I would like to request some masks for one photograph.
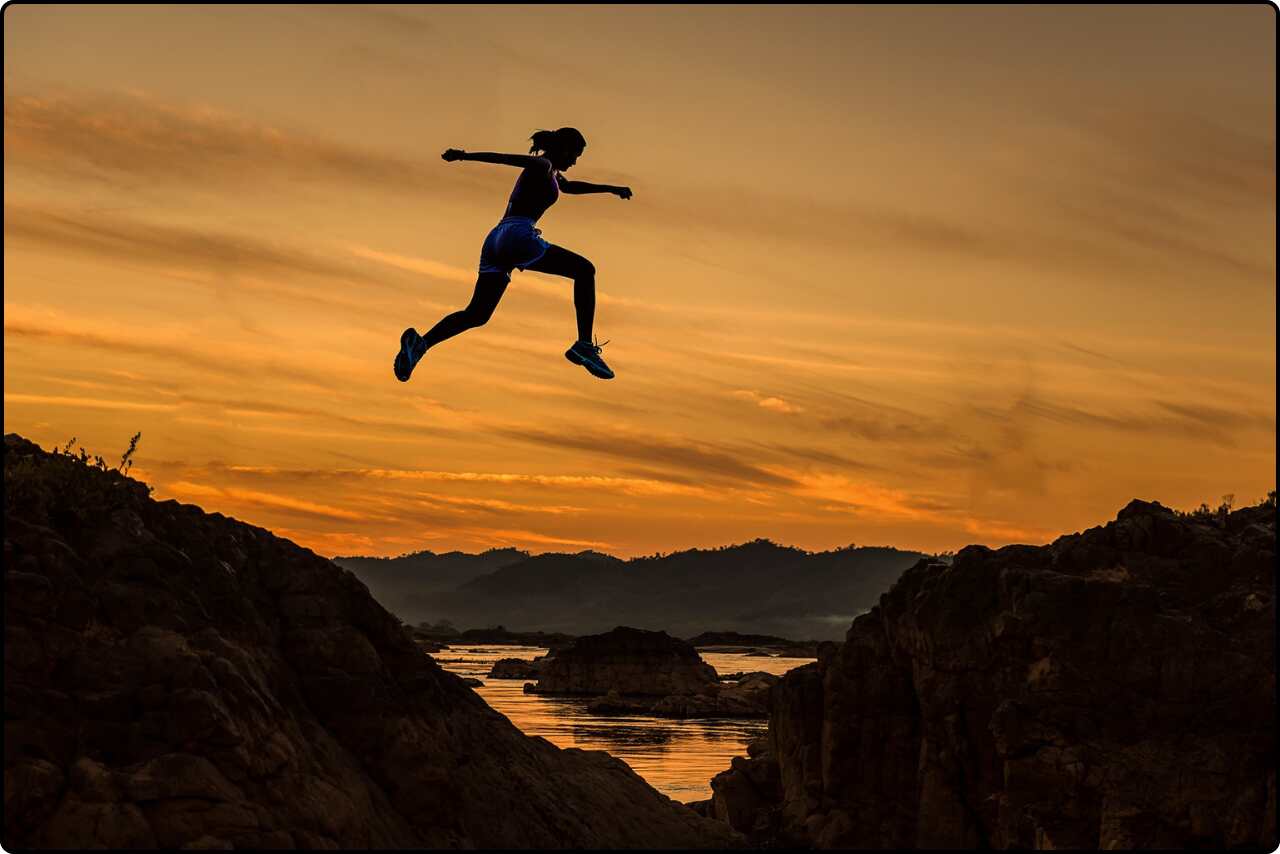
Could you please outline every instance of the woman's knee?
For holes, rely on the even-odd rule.
[[[595,279],[596,267],[590,260],[583,258],[576,273],[575,278],[584,279]]]
[[[485,325],[492,316],[496,305],[485,305],[469,304],[461,313],[463,319],[466,324],[471,327],[477,327]]]

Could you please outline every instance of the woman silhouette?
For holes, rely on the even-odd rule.
[[[586,147],[585,138],[575,129],[567,127],[554,131],[539,130],[532,135],[530,155],[468,152],[448,148],[441,157],[447,161],[465,160],[514,166],[523,169],[515,184],[502,220],[489,232],[481,250],[479,274],[471,300],[466,307],[443,318],[423,336],[410,327],[401,336],[401,348],[394,361],[394,372],[398,380],[407,381],[419,360],[433,346],[464,331],[487,323],[509,283],[512,269],[530,270],[573,278],[578,338],[565,354],[571,362],[582,365],[597,378],[610,379],[615,375],[600,356],[601,346],[592,342],[595,296],[594,265],[584,257],[542,239],[535,223],[561,194],[611,193],[628,200],[632,194],[629,188],[566,180],[561,173],[573,166]]]

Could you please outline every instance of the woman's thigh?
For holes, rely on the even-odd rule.
[[[525,267],[524,269],[573,278],[579,278],[594,274],[594,267],[590,261],[584,257],[555,244],[551,244],[541,258]]]
[[[502,297],[509,282],[509,277],[502,273],[481,273],[478,277],[472,297],[467,308],[472,311],[478,311],[488,313],[492,312]]]

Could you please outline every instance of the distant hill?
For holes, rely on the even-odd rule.
[[[455,551],[439,554],[423,551],[392,558],[374,557],[334,557],[334,562],[356,574],[366,585],[377,600],[394,613],[416,610],[415,598],[424,594],[451,590],[477,577],[528,558],[528,553],[512,548],[489,550],[478,555]]]
[[[758,539],[748,543],[709,550],[695,549],[664,556],[623,560],[595,552],[522,556],[446,591],[426,576],[420,586],[406,585],[407,574],[397,575],[398,590],[384,599],[377,586],[387,587],[384,577],[365,577],[365,571],[383,568],[380,564],[363,564],[364,559],[342,558],[337,561],[361,577],[384,605],[409,623],[447,619],[460,627],[503,625],[525,631],[537,630],[578,635],[604,632],[618,625],[639,626],[685,638],[710,629],[820,640],[840,638],[854,616],[872,607],[901,573],[926,555],[889,548],[849,548],[816,554]]]

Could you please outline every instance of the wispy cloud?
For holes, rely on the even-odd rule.
[[[356,283],[403,291],[386,279],[370,276],[365,269],[314,253],[243,234],[157,224],[113,214],[109,216],[88,214],[76,210],[9,204],[4,206],[4,231],[6,240],[90,255],[187,273],[203,273],[220,282],[235,275],[291,279],[301,277],[326,279],[341,284]],[[276,290],[295,299],[308,299],[350,308],[359,304],[354,301],[335,300],[331,295],[321,300],[312,292],[300,290]]]
[[[855,460],[843,455],[820,448],[807,446],[794,440],[788,443],[759,443],[757,446],[769,452],[805,460],[838,469],[849,470],[882,470],[883,466],[864,460]]]
[[[333,385],[333,375],[292,364],[284,358],[268,355],[257,358],[238,353],[230,354],[202,343],[195,343],[189,334],[182,342],[177,334],[167,340],[162,332],[143,335],[112,331],[97,331],[93,322],[75,317],[46,319],[19,317],[7,304],[5,310],[4,332],[6,336],[52,342],[64,349],[69,342],[75,347],[114,353],[144,356],[169,364],[177,364],[206,373],[234,379],[269,376],[325,389]]]
[[[779,486],[789,486],[791,479],[747,462],[729,450],[704,443],[665,441],[653,437],[616,433],[588,433],[569,426],[560,433],[533,429],[498,429],[498,434],[517,440],[555,448],[583,451],[602,456],[650,466],[667,466],[680,471],[695,471],[713,480]]]
[[[1018,412],[1057,423],[1139,433],[1170,435],[1206,441],[1225,447],[1234,447],[1236,442],[1224,423],[1216,419],[1188,415],[1166,406],[1160,407],[1174,414],[1146,413],[1105,413],[1090,411],[1074,406],[1057,404],[1035,398],[1023,398],[1014,405]]]
[[[804,411],[803,407],[798,406],[779,397],[771,395],[767,395],[755,390],[736,390],[731,393],[733,397],[754,403],[760,408],[779,413],[789,415],[797,414]]]
[[[278,494],[228,487],[220,487],[183,481],[166,484],[169,492],[194,500],[206,501],[211,498],[242,505],[288,511],[325,519],[365,522],[377,517],[332,506]]]
[[[13,393],[5,392],[4,397],[5,403],[22,404],[34,404],[109,409],[145,411],[171,411],[177,407],[173,404],[162,404],[113,399],[101,399],[81,397],[69,397]]]
[[[71,178],[138,179],[201,187],[255,187],[267,183],[310,181],[346,182],[389,193],[433,191],[477,195],[487,185],[484,177],[447,169],[439,162],[409,160],[284,128],[255,122],[210,105],[170,103],[141,93],[124,94],[78,90],[49,95],[6,94],[4,121],[5,169],[21,167]]]
[[[1189,266],[1248,277],[1259,283],[1275,277],[1274,259],[1252,252],[1239,239],[1241,226],[1250,222],[1255,238],[1275,229],[1275,138],[1239,130],[1194,109],[1178,111],[1105,103],[1062,110],[1058,124],[1039,142],[1061,152],[1047,168],[1039,168],[1017,184],[1027,201],[1034,202],[1040,221],[1067,220],[1062,240],[1074,240],[1083,250],[1081,260],[1124,262],[1175,269]]]
[[[403,270],[468,284],[475,284],[477,272],[427,259],[384,252],[360,245],[352,244],[344,247],[351,255]]]
[[[498,517],[514,514],[578,515],[592,512],[592,508],[574,505],[524,504],[498,499],[493,499],[462,497],[453,497],[428,493],[413,493],[414,499],[426,506],[451,510],[464,514],[482,513]]]

